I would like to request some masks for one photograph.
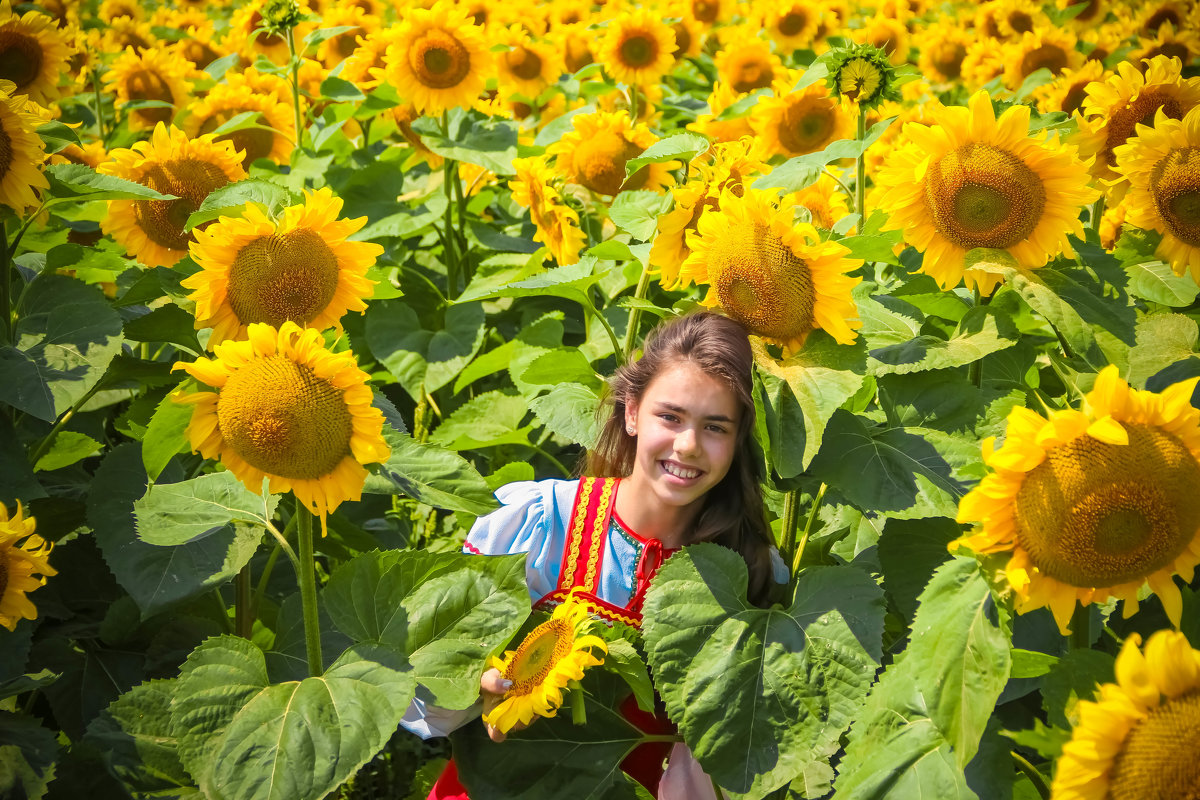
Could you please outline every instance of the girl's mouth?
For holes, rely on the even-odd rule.
[[[670,461],[663,460],[658,463],[665,472],[677,478],[684,480],[693,480],[699,477],[703,474],[701,470],[689,468]]]

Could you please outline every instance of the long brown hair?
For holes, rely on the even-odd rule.
[[[727,475],[709,491],[693,529],[684,543],[715,542],[741,553],[749,568],[749,600],[765,607],[772,580],[771,557],[772,537],[765,516],[761,486],[762,478],[751,435],[755,420],[752,386],[753,357],[746,331],[738,322],[708,311],[680,316],[655,328],[646,339],[641,360],[619,367],[608,384],[608,391],[598,412],[603,421],[595,447],[587,453],[585,472],[593,476],[625,477],[632,473],[637,447],[636,438],[626,433],[625,411],[628,400],[640,401],[648,385],[661,370],[689,361],[707,374],[725,382],[733,392],[740,407],[735,454]]]

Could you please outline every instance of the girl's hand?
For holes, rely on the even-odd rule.
[[[505,680],[499,670],[492,668],[482,674],[480,683],[483,712],[486,715],[502,701],[503,695],[511,686],[511,681]],[[492,741],[499,743],[506,739],[506,734],[491,725],[486,725],[488,734]],[[511,730],[523,730],[527,725],[518,723]]]

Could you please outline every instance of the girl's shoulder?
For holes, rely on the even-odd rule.
[[[557,531],[565,530],[569,521],[579,480],[548,479],[539,481],[520,481],[506,484],[495,490],[495,496],[502,504],[500,508],[478,519],[468,536],[465,549],[469,552],[493,554],[527,551],[552,539]]]

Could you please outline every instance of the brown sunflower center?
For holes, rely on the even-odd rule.
[[[1200,692],[1193,691],[1162,703],[1130,731],[1110,773],[1108,799],[1135,798],[1142,800],[1200,800],[1200,761],[1196,757],[1196,743],[1200,738]]]
[[[540,76],[543,65],[542,60],[536,52],[523,47],[518,47],[504,55],[504,61],[508,68],[517,78],[527,81],[534,80]]]
[[[526,695],[542,684],[553,668],[560,660],[570,654],[572,648],[574,629],[566,619],[551,619],[535,628],[521,643],[504,672],[504,678],[513,681],[513,686],[505,695]]]
[[[675,35],[676,49],[674,53],[674,57],[677,61],[685,57],[692,43],[692,37],[688,27],[681,22],[677,22],[671,27]]]
[[[188,61],[198,68],[204,68],[221,56],[210,44],[194,39],[190,39],[184,42],[181,53]]]
[[[793,340],[803,336],[813,327],[815,296],[814,282],[809,267],[767,225],[757,225],[746,228],[731,228],[727,234],[713,241],[708,252],[709,267],[716,270],[714,285],[721,305],[730,316],[745,325],[752,333],[784,341]]]
[[[146,172],[140,182],[160,193],[174,195],[179,199],[164,201],[135,201],[135,212],[139,226],[151,241],[170,250],[185,251],[193,238],[191,232],[184,230],[187,219],[201,204],[210,192],[229,183],[229,179],[217,165],[197,159],[176,159],[155,165]]]
[[[777,133],[780,143],[789,155],[800,155],[822,150],[832,137],[836,128],[837,112],[834,102],[827,98],[804,98],[796,102],[790,103],[785,110],[779,125]]]
[[[1024,241],[1036,227],[1041,217],[1046,198],[1044,186],[1038,176],[1016,155],[991,145],[977,142],[963,145],[942,157],[929,167],[925,187],[925,200],[939,232],[957,245],[969,250],[978,247],[1003,249]]]
[[[1171,563],[1200,529],[1200,465],[1178,438],[1151,425],[1123,424],[1129,436],[1128,445],[1111,445],[1085,435],[1050,450],[1045,461],[1029,472],[1016,496],[1017,537],[1035,566],[1050,577],[1076,587],[1106,587],[1139,580]]]
[[[795,36],[801,32],[808,23],[808,16],[803,10],[793,9],[780,18],[777,25],[777,30],[784,36],[790,37]]]
[[[1158,212],[1172,234],[1186,244],[1200,247],[1200,147],[1192,146],[1175,149],[1157,163],[1151,172],[1150,185]]]
[[[285,234],[273,234],[255,239],[242,247],[235,258],[229,274],[228,302],[241,323],[266,322],[277,327],[290,320],[303,326],[315,319],[332,301],[338,285],[339,268],[335,254],[317,233],[309,229],[302,228]]]
[[[1172,24],[1177,31],[1180,27],[1181,21],[1180,16],[1177,10],[1170,6],[1164,6],[1156,10],[1146,21],[1143,31],[1152,36],[1156,34],[1160,26],[1167,23]]]
[[[750,52],[736,56],[732,59],[729,71],[731,87],[737,92],[742,93],[769,86],[775,77],[770,60],[757,52]]]
[[[1122,107],[1113,110],[1107,122],[1107,135],[1103,154],[1109,166],[1114,163],[1113,149],[1125,143],[1135,133],[1136,124],[1152,126],[1157,111],[1160,107],[1169,118],[1177,120],[1182,118],[1182,110],[1178,102],[1157,87],[1148,87]]]
[[[1083,102],[1086,97],[1086,86],[1091,82],[1087,80],[1083,80],[1075,83],[1070,87],[1062,99],[1061,110],[1068,114],[1072,114],[1076,111],[1081,111]]]
[[[1017,33],[1031,32],[1034,28],[1034,21],[1031,15],[1023,11],[1014,11],[1008,16],[1007,21],[1010,27]]]
[[[447,89],[455,87],[465,79],[470,72],[470,54],[464,45],[456,38],[448,32],[432,28],[415,41],[408,54],[409,64],[418,81],[428,87],[435,89]]]
[[[0,34],[0,79],[11,81],[16,84],[15,94],[20,94],[39,77],[44,57],[42,48],[37,39],[16,30],[2,30]]]
[[[1021,61],[1020,71],[1022,79],[1026,78],[1038,69],[1045,68],[1055,75],[1059,74],[1069,64],[1068,55],[1060,46],[1053,44],[1044,44],[1025,53]]]
[[[580,143],[574,154],[578,181],[587,188],[600,194],[616,195],[625,183],[625,166],[628,160],[641,154],[642,148],[627,140],[618,132],[606,131]],[[638,188],[646,182],[649,173],[643,168],[629,178],[627,188]]]
[[[260,128],[244,128],[215,137],[217,141],[230,141],[235,149],[244,153],[242,164],[247,169],[255,160],[269,156],[273,149],[275,137],[273,131]],[[201,124],[200,134],[210,133],[237,115],[255,109],[240,107],[236,107],[216,111]],[[266,120],[261,115],[255,120],[258,125],[267,125]]]
[[[217,410],[220,433],[232,449],[250,465],[266,473],[296,480],[315,479],[330,474],[351,451],[352,419],[341,390],[314,374],[312,369],[281,354],[252,361],[232,374],[218,396]]]
[[[174,104],[176,100],[167,81],[156,71],[148,69],[140,69],[128,77],[126,85],[130,101],[149,100]],[[156,107],[139,109],[134,112],[150,123],[169,122],[173,113],[173,108]]]
[[[1087,22],[1095,17],[1100,8],[1100,0],[1068,0],[1068,7],[1072,8],[1076,6],[1085,4],[1086,8],[1075,17],[1075,20],[1082,22]]]
[[[6,589],[9,581],[8,570],[8,557],[6,551],[8,547],[0,548],[0,598],[3,598]]]
[[[933,44],[932,61],[936,70],[949,81],[957,80],[961,74],[962,63],[966,54],[966,48],[961,42],[953,41],[946,41],[939,44]]]
[[[693,0],[692,5],[693,18],[700,22],[707,23],[713,22],[716,18],[720,9],[719,1],[709,0]]]
[[[579,37],[569,37],[563,50],[567,69],[572,73],[577,72],[593,62],[594,57],[586,40]]]
[[[626,36],[620,44],[619,51],[621,64],[625,67],[633,69],[646,67],[656,60],[658,53],[657,43],[654,38],[642,32],[635,32]]]
[[[0,125],[0,182],[7,176],[12,166],[14,158],[14,151],[11,138],[7,131]]]
[[[361,27],[357,27],[352,30],[342,33],[335,37],[332,43],[334,50],[339,57],[344,60],[354,54],[358,46],[356,39],[366,33]]]

